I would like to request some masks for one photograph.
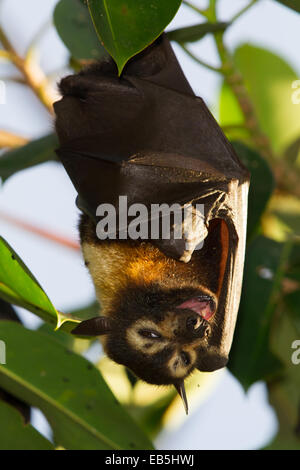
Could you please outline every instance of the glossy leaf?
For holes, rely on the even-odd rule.
[[[207,34],[225,30],[229,23],[223,22],[215,23],[211,23],[207,22],[183,28],[172,30],[167,33],[169,40],[179,42],[177,43],[195,42],[201,39]]]
[[[70,52],[71,56],[78,60],[96,60],[104,56],[106,52],[100,42],[94,29],[92,21],[87,7],[79,0],[60,0],[55,9],[54,14],[54,23],[57,31],[60,37]]]
[[[269,401],[276,413],[278,422],[278,430],[277,434],[270,444],[264,450],[300,450],[300,412],[298,404],[299,399],[293,396],[291,400],[291,392],[293,389],[293,382],[288,379],[284,380],[269,386]]]
[[[285,278],[287,292],[284,297],[284,307],[286,312],[288,312],[289,318],[292,323],[297,335],[300,335],[300,243],[295,243],[292,249],[291,255],[289,261],[286,271],[286,280]]]
[[[27,424],[30,420],[31,414],[30,406],[15,397],[9,393],[0,388],[0,402],[5,402],[18,411],[21,415],[23,419],[23,422]],[[21,322],[15,310],[12,305],[8,303],[1,299],[0,300],[0,333],[1,331],[1,321],[13,321],[18,323],[22,323]],[[0,430],[1,428],[1,419],[0,421]],[[0,334],[0,341],[1,339],[1,332]]]
[[[294,10],[299,13],[300,13],[300,0],[276,0],[283,5],[288,7]]]
[[[0,423],[0,450],[54,450],[54,446],[33,427],[30,425],[25,425],[20,414],[12,407],[1,401],[0,402],[0,414],[1,418]]]
[[[297,282],[298,283],[300,283],[300,245],[299,243],[295,243],[292,249],[292,250],[289,262],[286,271],[286,277]]]
[[[286,231],[293,232],[295,236],[300,236],[300,203],[299,199],[287,198],[286,203],[286,208],[284,208],[284,204],[278,204],[276,208],[276,198],[272,204],[272,213],[277,217],[280,222],[284,224],[284,227],[286,227]]]
[[[40,312],[40,316],[45,320],[55,324],[56,320],[56,310],[43,290],[35,278],[15,252],[1,236],[0,239],[0,257],[1,261],[0,268],[0,294],[2,298],[15,304],[26,308],[27,305],[32,306],[35,310]],[[12,298],[6,299],[5,297],[9,296]]]
[[[57,341],[70,350],[76,353],[81,354],[85,353],[91,346],[93,342],[97,342],[96,338],[91,339],[85,338],[81,339],[71,334],[66,332],[63,327],[57,330],[53,329],[49,323],[43,323],[38,329],[37,331],[50,336],[53,340]]]
[[[114,397],[99,372],[89,361],[67,349],[64,345],[48,336],[38,332],[28,330],[12,322],[1,322],[1,338],[8,345],[7,352],[7,364],[0,366],[0,386],[31,405],[40,408],[48,420],[53,430],[55,442],[66,449],[152,449],[151,443]]]
[[[299,137],[289,145],[285,151],[284,157],[291,165],[294,164],[298,164],[298,168],[300,165],[300,137]]]
[[[219,108],[218,112],[219,116],[219,122],[224,132],[229,140],[238,140],[242,141],[246,143],[250,141],[250,135],[247,129],[244,127],[245,123],[245,119],[238,102],[235,96],[227,83],[223,82],[221,86],[219,102]]]
[[[55,150],[58,146],[58,141],[56,135],[52,134],[33,141],[23,146],[5,153],[0,158],[0,178],[4,181],[17,172],[31,167],[45,162],[51,160],[56,160]]]
[[[44,320],[54,325],[59,328],[63,325],[67,331],[74,328],[74,323],[78,323],[77,321],[69,318],[57,312],[55,308],[38,282],[11,246],[0,236],[0,297],[6,301],[24,308],[34,313]]]
[[[293,363],[293,355],[296,351],[293,346],[294,341],[299,339],[299,333],[292,318],[289,315],[286,306],[279,306],[271,337],[271,343],[272,349],[284,365],[284,372],[279,380],[269,382],[269,392],[270,402],[276,410],[279,423],[278,433],[272,443],[267,447],[268,449],[293,450],[300,450],[300,403],[299,399],[300,381],[299,364]]]
[[[232,349],[230,355],[229,368],[247,390],[255,382],[259,380],[265,380],[277,375],[281,370],[281,364],[279,360],[272,352],[270,348],[270,334],[273,317],[278,300],[277,296],[280,283],[284,272],[284,268],[289,252],[289,244],[282,244],[263,237],[257,237],[250,244],[247,251],[242,296]]]
[[[180,0],[143,0],[102,0],[88,0],[88,4],[95,28],[101,41],[106,49],[116,62],[120,74],[127,61],[154,41],[164,30],[174,17],[182,1]]]
[[[267,50],[246,44],[237,48],[234,54],[234,60],[237,67],[241,72],[243,76],[261,128],[269,138],[275,152],[282,153],[293,142],[299,137],[300,133],[299,107],[293,103],[292,98],[293,89],[291,84],[298,79],[297,74],[283,59]],[[240,126],[244,121],[238,104],[230,89],[227,86],[222,88],[219,113],[221,125],[235,125]],[[240,138],[240,134],[235,134],[234,138]],[[248,134],[242,131],[246,138]],[[229,137],[233,138],[232,133]]]
[[[248,204],[248,223],[247,227],[248,237],[249,238],[254,234],[258,226],[261,217],[266,207],[268,201],[275,187],[275,181],[271,170],[268,164],[265,160],[259,153],[240,142],[234,141],[236,142],[232,142],[234,148],[242,162],[247,167],[251,175]]]
[[[297,330],[298,337],[300,334],[300,289],[297,290],[288,294],[284,297],[284,300],[286,308],[289,313],[292,322],[293,322],[296,332]]]

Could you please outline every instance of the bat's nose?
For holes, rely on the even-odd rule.
[[[188,333],[192,333],[197,335],[197,336],[201,337],[205,336],[208,337],[211,331],[211,329],[209,323],[203,318],[200,315],[190,312],[187,316],[185,324],[186,330]]]

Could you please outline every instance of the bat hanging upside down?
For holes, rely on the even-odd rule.
[[[226,366],[232,341],[241,292],[245,244],[249,175],[202,100],[194,95],[165,36],[161,36],[156,42],[129,62],[120,79],[113,61],[106,60],[62,80],[60,87],[63,98],[55,104],[56,127],[60,142],[58,154],[78,193],[77,205],[83,212],[79,226],[83,257],[92,277],[101,307],[101,315],[81,323],[72,333],[80,335],[100,336],[105,351],[111,359],[129,368],[141,379],[151,384],[166,385],[173,384],[181,395],[187,412],[187,402],[183,380],[195,370],[212,371]],[[124,232],[133,220],[133,212],[127,212],[125,225],[119,222],[124,215],[119,205],[120,196],[127,198],[127,208],[142,204],[149,212],[153,205],[177,205],[183,210],[187,205],[191,208],[192,224],[182,225],[182,237],[176,237],[178,225],[172,223],[169,236],[152,236],[126,238]],[[99,205],[114,207],[116,219],[114,235],[104,239],[99,232]],[[153,221],[150,214],[146,221],[147,229]]]

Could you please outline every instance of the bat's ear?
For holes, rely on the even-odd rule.
[[[87,320],[81,322],[76,328],[72,330],[72,334],[80,336],[97,336],[106,334],[112,331],[112,326],[110,318],[104,317],[99,316],[94,318]]]
[[[188,415],[188,405],[185,388],[184,381],[185,380],[181,380],[181,381],[175,383],[174,385],[183,402],[186,414]]]

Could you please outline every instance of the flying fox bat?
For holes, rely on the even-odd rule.
[[[78,193],[77,205],[83,213],[79,226],[83,256],[90,272],[101,307],[101,316],[83,322],[72,332],[79,335],[100,336],[105,351],[111,359],[127,367],[143,380],[151,384],[173,384],[182,398],[187,412],[187,401],[183,381],[193,370],[212,371],[226,366],[233,337],[241,291],[245,245],[249,175],[201,98],[195,96],[181,69],[167,38],[163,35],[144,51],[129,61],[120,78],[113,61],[104,61],[63,79],[59,85],[63,98],[55,104],[56,125],[60,146],[57,152]],[[121,197],[126,198],[128,208],[144,206],[143,227],[150,227],[154,222],[151,207],[177,205],[181,210],[190,207],[190,223],[180,225],[173,217],[168,238],[161,232],[152,237],[149,229],[146,236],[129,238],[127,229],[133,222],[134,210],[125,214],[119,203]],[[97,230],[104,214],[101,208],[113,207],[116,218],[114,234],[107,230],[107,239]],[[182,227],[182,236],[178,238],[178,226]]]

